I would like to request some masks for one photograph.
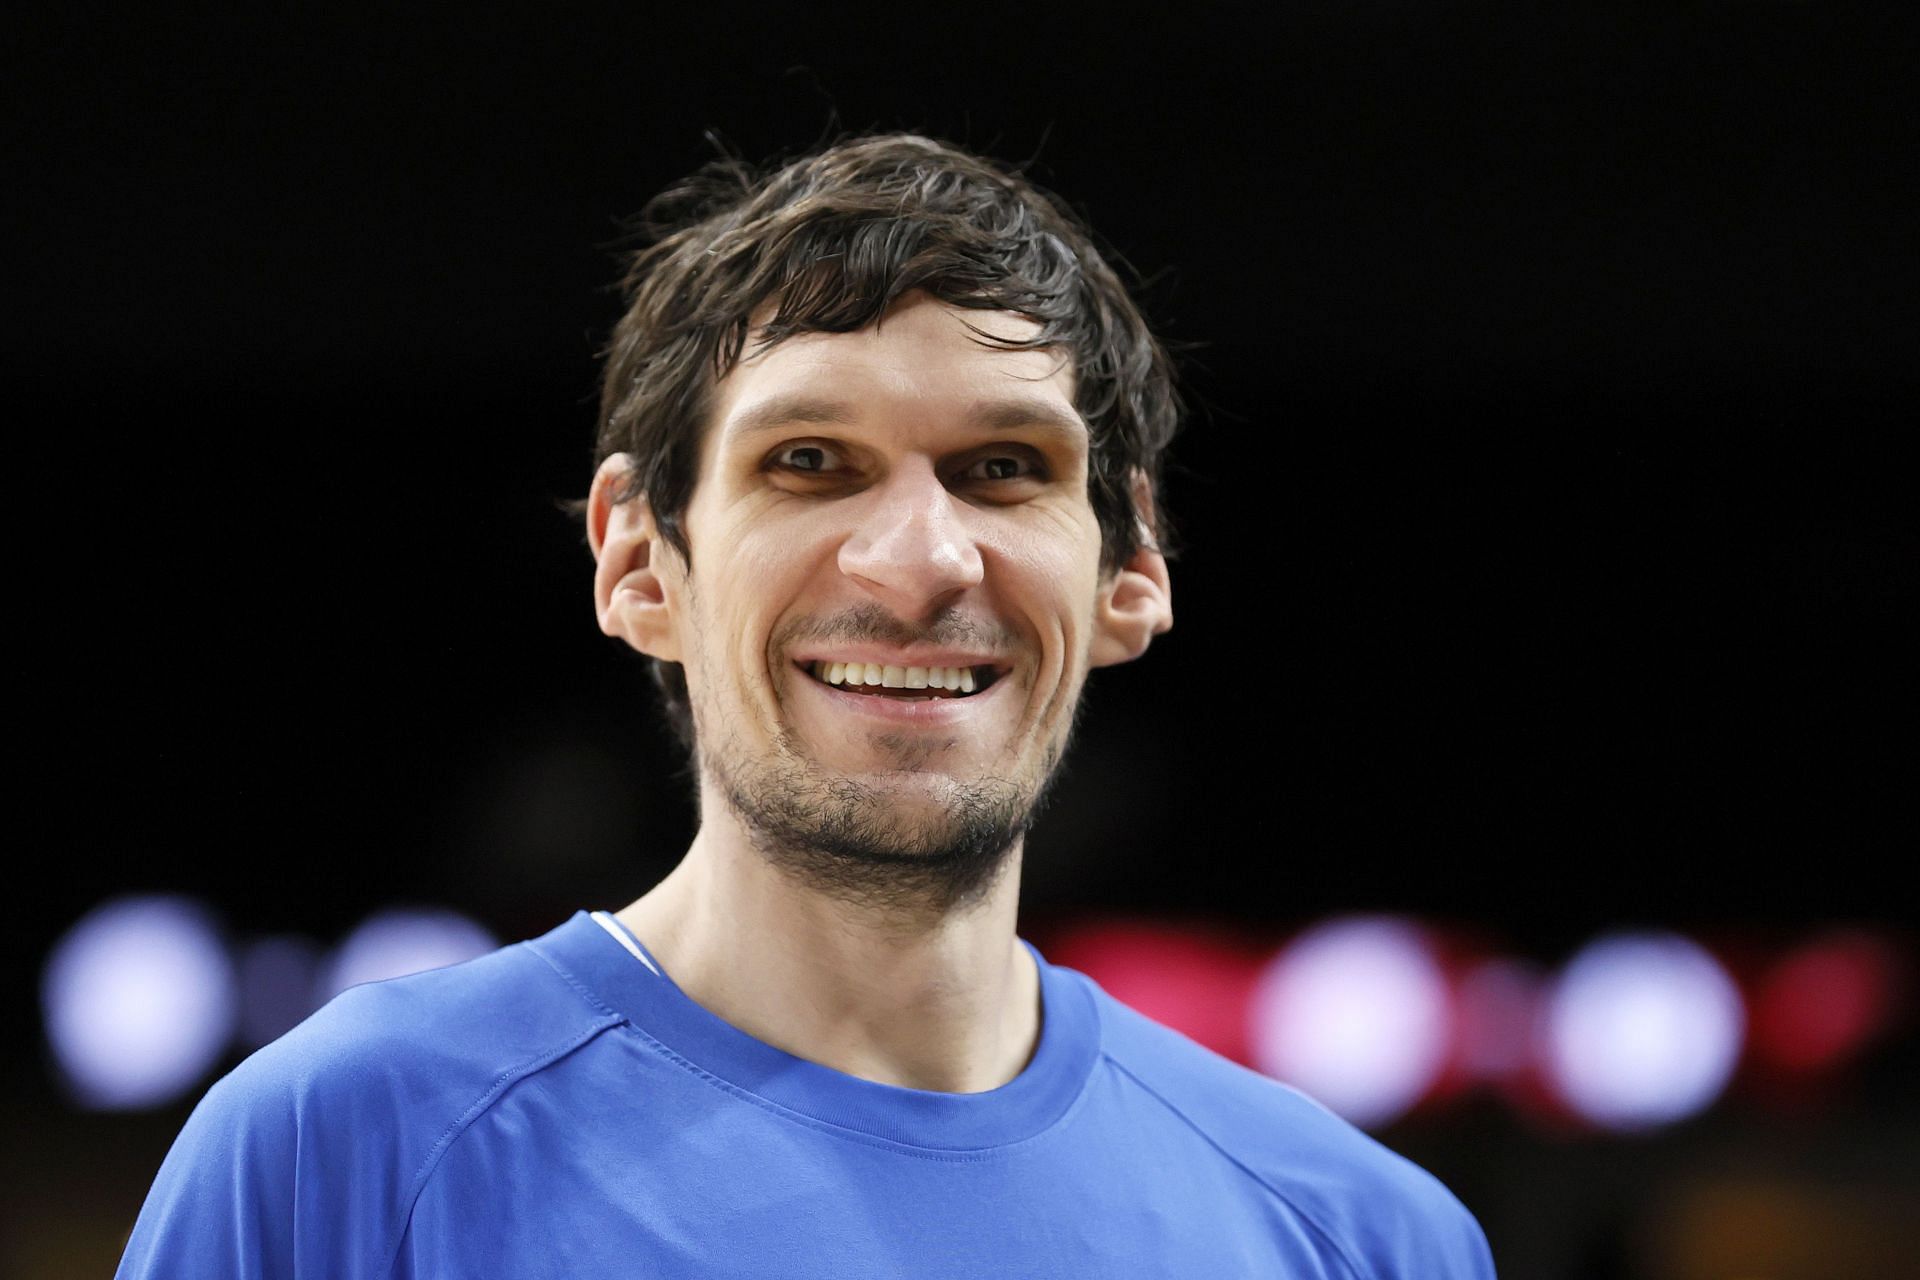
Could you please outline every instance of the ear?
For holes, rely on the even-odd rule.
[[[681,662],[669,588],[662,576],[663,560],[672,553],[657,530],[645,495],[620,502],[615,500],[627,481],[632,463],[627,454],[613,454],[597,470],[588,499],[587,536],[595,558],[594,599],[597,619],[604,634],[625,640],[635,650],[666,661]]]
[[[1136,470],[1132,473],[1132,497],[1139,528],[1140,546],[1127,561],[1103,581],[1096,605],[1090,659],[1092,666],[1108,666],[1132,660],[1144,654],[1153,636],[1169,631],[1173,624],[1170,577],[1165,558],[1156,546],[1154,509],[1151,487],[1144,473]]]

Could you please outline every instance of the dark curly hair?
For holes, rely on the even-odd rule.
[[[1162,456],[1182,416],[1170,359],[1120,280],[1096,249],[1087,226],[1062,202],[1014,171],[939,141],[907,133],[849,138],[777,168],[760,170],[731,155],[716,160],[648,202],[637,223],[644,245],[629,257],[620,287],[627,306],[605,350],[595,467],[617,452],[630,455],[634,464],[616,502],[646,495],[662,538],[692,565],[683,517],[694,490],[713,388],[741,359],[750,335],[759,349],[806,331],[855,332],[876,323],[900,296],[917,288],[960,308],[1018,312],[1041,326],[1031,338],[1012,341],[976,329],[979,342],[1007,349],[1057,349],[1069,356],[1076,378],[1076,407],[1090,431],[1089,498],[1102,532],[1102,566],[1111,573],[1150,538],[1165,552],[1170,534],[1157,508]],[[655,661],[653,672],[675,731],[691,752],[694,732],[680,665]],[[1154,502],[1148,528],[1136,516],[1130,487],[1135,471],[1145,476]],[[767,302],[775,309],[766,325],[750,334],[750,318]]]

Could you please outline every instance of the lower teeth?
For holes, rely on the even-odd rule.
[[[884,697],[896,700],[921,701],[941,700],[969,696],[958,692],[939,693],[864,685],[846,684],[833,687],[864,696]]]

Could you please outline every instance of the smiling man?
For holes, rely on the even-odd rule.
[[[1165,356],[1076,218],[1014,173],[918,136],[848,141],[765,175],[718,164],[656,202],[606,364],[599,465],[585,506],[599,626],[648,658],[696,769],[700,828],[673,874],[618,913],[582,912],[545,935],[456,968],[353,989],[212,1089],[168,1158],[129,1245],[122,1276],[1491,1276],[1478,1224],[1433,1178],[1300,1096],[1128,1011],[1078,973],[1050,965],[1014,931],[1025,835],[1065,749],[1090,670],[1141,657],[1174,616],[1155,483],[1178,414]]]

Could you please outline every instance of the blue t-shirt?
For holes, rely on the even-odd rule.
[[[220,1080],[198,1105],[162,1166],[125,1251],[119,1278],[384,1280],[567,1277],[1329,1277],[1491,1278],[1489,1249],[1474,1218],[1435,1178],[1286,1086],[1236,1065],[1117,1003],[1086,976],[1041,960],[1042,1031],[1033,1059],[1016,1079],[988,1093],[950,1094],[869,1082],[796,1057],[748,1036],[689,999],[610,915],[581,912],[545,935],[452,968],[356,987]]]

